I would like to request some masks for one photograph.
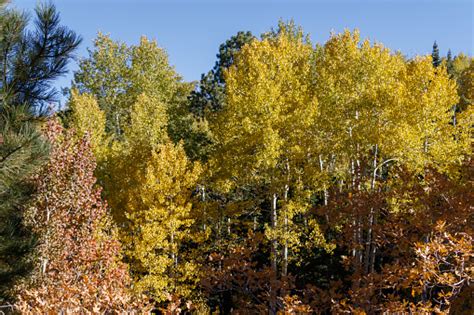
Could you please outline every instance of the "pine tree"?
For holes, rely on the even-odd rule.
[[[433,45],[433,48],[431,56],[432,56],[432,63],[435,68],[437,68],[441,63],[441,59],[439,54],[439,50],[437,42],[435,41]]]
[[[190,110],[198,116],[204,116],[206,111],[216,111],[222,109],[225,105],[225,82],[224,71],[230,67],[234,63],[236,56],[244,46],[252,41],[255,37],[248,30],[247,32],[239,31],[238,33],[220,45],[217,60],[212,70],[211,70],[206,74],[201,74],[201,79],[196,90],[191,93],[189,98],[190,102]]]
[[[453,69],[453,60],[451,50],[449,49],[447,54],[446,63],[446,67],[449,74],[452,75]]]
[[[24,207],[33,189],[28,179],[44,160],[47,150],[37,129],[43,120],[37,114],[43,114],[49,103],[56,100],[56,92],[51,86],[52,81],[66,72],[68,63],[81,40],[74,32],[59,24],[59,15],[53,5],[39,5],[36,9],[36,18],[33,31],[27,29],[28,20],[26,14],[2,7],[0,25],[0,193],[0,301],[8,296],[6,291],[13,286],[13,282],[21,275],[25,275],[30,268],[23,259],[34,244],[34,236],[21,224]]]
[[[29,264],[25,259],[27,254],[35,244],[35,237],[22,223],[24,207],[34,189],[29,178],[44,161],[47,149],[36,129],[36,124],[27,120],[31,117],[26,106],[18,106],[14,107],[3,104],[0,110],[0,241],[0,301],[9,297],[8,290],[12,288],[14,281],[27,274],[30,268]]]
[[[212,149],[213,145],[213,137],[210,131],[207,127],[207,119],[209,115],[224,108],[226,103],[226,96],[225,89],[226,85],[224,73],[235,61],[236,57],[243,47],[255,38],[250,31],[245,32],[241,31],[220,45],[218,54],[216,55],[217,59],[213,68],[209,72],[201,74],[201,78],[195,89],[189,94],[187,107],[192,114],[195,121],[200,122],[199,126],[194,133],[188,133],[192,137],[191,142],[185,141],[186,151],[191,158],[201,160],[207,160],[209,153]]]

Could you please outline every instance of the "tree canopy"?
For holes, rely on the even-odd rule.
[[[23,313],[67,313],[260,314],[340,314],[417,313],[462,314],[472,310],[473,251],[472,202],[474,198],[472,186],[473,58],[462,54],[441,59],[436,41],[431,55],[407,57],[378,43],[362,38],[358,30],[333,33],[325,43],[315,44],[297,23],[280,21],[273,29],[258,36],[241,31],[220,45],[215,66],[197,82],[185,82],[170,63],[166,51],[155,41],[142,36],[137,44],[128,44],[99,33],[87,57],[81,60],[67,95],[66,109],[46,114],[39,109],[54,100],[53,80],[66,71],[67,63],[80,40],[75,33],[60,25],[54,5],[38,7],[36,32],[27,30],[23,13],[2,10],[2,72],[0,124],[0,295],[12,311]]]

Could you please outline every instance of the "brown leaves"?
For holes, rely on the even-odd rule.
[[[92,154],[87,136],[79,141],[75,141],[71,131],[64,131],[57,121],[49,120],[45,134],[52,146],[49,162],[36,178],[37,192],[29,210],[29,225],[40,236],[39,244],[35,256],[36,268],[33,276],[17,288],[17,310],[24,313],[85,313],[92,312],[96,313],[132,311],[141,305],[140,301],[133,301],[129,291],[130,281],[127,268],[120,260],[120,245],[115,238],[115,232],[109,218],[106,202],[101,200],[101,188],[96,186],[96,180],[93,174],[95,167],[95,160]]]

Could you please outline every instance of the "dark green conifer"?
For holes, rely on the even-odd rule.
[[[449,48],[447,55],[446,64],[447,70],[450,75],[452,75],[453,71],[453,62],[451,50]]]
[[[59,15],[53,4],[37,5],[33,30],[28,29],[28,16],[24,13],[1,6],[0,21],[0,305],[9,300],[9,292],[15,281],[28,273],[30,266],[26,258],[35,243],[35,237],[22,225],[23,211],[28,202],[34,188],[30,182],[30,178],[45,159],[47,152],[47,148],[40,135],[39,129],[50,104],[57,101],[57,92],[52,85],[54,80],[66,73],[68,64],[81,40],[74,32],[59,24]]]
[[[254,37],[251,32],[247,31],[247,32],[240,31],[235,35],[233,36],[224,43],[220,45],[216,63],[213,68],[206,74],[202,74],[201,79],[198,85],[197,90],[192,92],[190,96],[190,110],[198,116],[203,116],[205,111],[205,110],[216,111],[222,108],[225,102],[224,97],[225,83],[225,79],[223,74],[225,69],[229,68],[233,64],[235,56],[245,44],[249,43]]]
[[[439,54],[439,50],[436,40],[433,45],[432,56],[432,62],[434,67],[438,67],[441,63],[441,59]]]

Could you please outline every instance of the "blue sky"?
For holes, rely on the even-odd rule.
[[[442,56],[450,49],[455,54],[462,52],[473,55],[473,0],[401,0],[397,1],[381,0],[324,1],[284,0],[213,0],[203,1],[195,0],[56,0],[55,3],[61,14],[62,22],[80,34],[85,39],[77,55],[87,57],[87,47],[92,47],[92,42],[98,31],[108,33],[115,39],[119,39],[128,43],[136,43],[141,35],[156,39],[161,47],[165,48],[169,55],[170,61],[186,81],[198,80],[201,73],[206,72],[213,66],[219,45],[239,30],[249,30],[256,34],[261,34],[277,24],[279,19],[288,20],[292,18],[309,34],[314,42],[325,43],[331,31],[341,32],[345,28],[359,28],[361,35],[377,41],[394,50],[400,50],[406,55],[427,54],[431,52],[433,41],[437,40]],[[13,5],[21,9],[31,11],[38,1],[34,0],[12,0]],[[68,86],[72,76],[71,74],[57,82],[58,87]],[[71,70],[75,69],[76,65],[71,65]]]

